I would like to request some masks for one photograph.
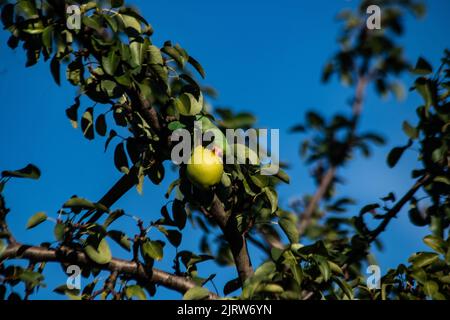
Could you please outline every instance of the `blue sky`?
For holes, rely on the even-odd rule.
[[[214,86],[220,93],[215,105],[230,106],[237,111],[251,111],[258,117],[258,127],[279,128],[281,158],[291,164],[290,173],[292,184],[280,188],[280,202],[286,206],[290,198],[315,190],[308,173],[308,169],[300,160],[298,154],[300,136],[288,134],[288,128],[302,121],[305,110],[316,109],[326,115],[348,110],[347,102],[353,91],[334,81],[327,85],[320,84],[320,75],[323,65],[337,48],[335,40],[339,30],[335,15],[344,8],[355,5],[357,1],[236,1],[140,1],[130,1],[136,4],[155,30],[154,43],[158,45],[169,39],[181,45],[204,66],[207,74],[205,83]],[[61,87],[55,85],[49,73],[49,64],[40,63],[32,68],[24,68],[25,56],[22,50],[11,51],[6,45],[7,33],[0,30],[0,92],[2,99],[0,115],[0,170],[19,168],[33,162],[43,171],[40,181],[18,180],[8,183],[5,193],[8,206],[12,209],[9,222],[18,239],[26,244],[53,240],[52,223],[47,223],[29,231],[24,231],[28,217],[38,211],[45,211],[53,217],[64,201],[74,194],[94,200],[98,199],[120,176],[113,164],[112,152],[103,153],[103,138],[90,142],[83,138],[80,130],[72,129],[63,111],[72,103],[75,92],[73,87],[64,82]],[[379,132],[389,140],[386,146],[375,150],[373,157],[368,160],[359,157],[341,172],[348,183],[339,190],[339,194],[352,196],[359,200],[354,210],[385,195],[392,190],[401,195],[412,183],[408,172],[417,164],[415,152],[408,152],[395,169],[389,169],[385,162],[386,153],[395,145],[404,143],[406,139],[401,130],[402,120],[416,122],[414,110],[420,101],[414,93],[409,93],[405,101],[397,102],[392,98],[381,100],[369,89],[362,118],[361,129]],[[427,1],[428,13],[422,21],[416,21],[410,17],[406,17],[406,35],[400,40],[406,49],[406,55],[413,61],[421,54],[436,65],[448,41],[450,2],[445,0]],[[381,237],[388,246],[378,257],[383,271],[405,261],[411,253],[424,248],[421,239],[427,231],[410,225],[404,210]],[[114,206],[148,220],[158,218],[160,206],[165,203],[163,195],[175,175],[169,174],[161,186],[156,187],[146,181],[143,195],[139,196],[133,189]],[[60,298],[49,290],[66,281],[59,265],[48,266],[46,275],[49,288],[41,290],[34,298]],[[207,262],[200,270],[203,274],[218,273],[215,281],[219,289],[227,281],[235,277],[234,269],[230,267],[219,270]],[[181,249],[197,250],[197,231],[190,228],[181,245]],[[174,252],[169,250],[164,260],[155,266],[167,269],[171,267]],[[181,296],[161,288],[157,298],[177,298]],[[263,256],[258,251],[251,256],[257,265]],[[125,230],[134,230],[131,221],[125,221]],[[125,257],[123,250],[113,247],[116,255]],[[407,87],[413,80],[406,75],[403,79]],[[91,106],[85,99],[82,108]]]

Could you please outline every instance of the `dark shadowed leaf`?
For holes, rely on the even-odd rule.
[[[56,54],[52,59],[50,65],[51,73],[53,77],[53,78],[57,85],[60,85],[60,64],[59,59],[56,58]]]
[[[376,204],[369,204],[365,206],[361,209],[359,214],[361,215],[374,210],[380,207],[380,205],[375,203]]]
[[[201,76],[203,78],[205,78],[205,72],[203,68],[198,61],[193,58],[194,57],[189,56],[188,62],[194,67]]]
[[[129,168],[128,161],[125,151],[124,147],[124,143],[119,143],[116,147],[114,154],[114,162],[116,167],[120,172],[125,173],[125,174],[129,172]]]
[[[106,228],[110,225],[116,220],[125,214],[125,213],[123,210],[119,209],[110,213],[106,219],[105,220],[104,225],[103,223],[104,228]]]
[[[424,58],[420,57],[417,62],[415,68],[411,71],[414,73],[420,75],[426,75],[431,73],[432,71],[432,67]]]
[[[181,230],[185,227],[187,218],[187,215],[184,204],[180,201],[175,199],[172,205],[172,209],[173,219],[179,229]]]
[[[389,153],[387,159],[387,163],[389,167],[393,168],[397,163],[400,159],[405,149],[404,147],[394,147]]]
[[[227,295],[239,289],[241,286],[239,278],[235,278],[227,282],[224,287],[223,291],[224,295]]]
[[[107,127],[105,116],[104,114],[100,114],[97,118],[96,120],[95,127],[96,131],[100,136],[104,136],[106,135]]]
[[[12,171],[3,171],[2,173],[2,177],[27,178],[32,179],[39,179],[41,174],[40,170],[36,166],[32,164],[28,164],[27,166],[21,169]]]

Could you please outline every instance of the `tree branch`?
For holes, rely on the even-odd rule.
[[[135,262],[114,258],[107,264],[103,265],[98,265],[93,262],[82,252],[63,246],[57,249],[51,249],[35,246],[29,246],[16,243],[8,246],[2,255],[1,259],[24,259],[35,262],[54,262],[75,264],[81,267],[86,266],[92,267],[95,264],[96,268],[131,276],[135,279],[144,282],[150,282],[158,284],[181,293],[183,293],[197,285],[196,283],[186,278],[174,275],[158,269],[154,268],[147,270],[142,265]],[[216,299],[220,298],[215,293],[209,293],[209,299]]]
[[[386,228],[389,223],[398,213],[402,208],[414,195],[420,188],[428,183],[432,179],[432,175],[425,175],[415,183],[407,193],[387,212],[383,220],[378,227],[370,232],[369,241],[370,242],[374,241]]]
[[[231,218],[225,211],[222,203],[215,194],[209,212],[210,216],[214,219],[221,229],[230,247],[235,263],[239,278],[242,284],[247,279],[253,275],[253,268],[248,253],[246,240],[244,235],[239,232],[236,219]]]
[[[318,188],[312,198],[307,207],[303,213],[300,218],[299,231],[299,236],[303,235],[306,229],[312,221],[312,215],[319,203],[322,199],[334,179],[337,170],[337,166],[332,165],[327,171],[322,178]],[[356,87],[355,97],[353,101],[352,108],[353,117],[352,126],[350,134],[350,139],[354,136],[362,109],[363,101],[365,92],[368,82],[372,76],[370,75],[373,73],[369,73],[366,75],[361,75],[358,79]]]
[[[303,235],[312,220],[312,215],[316,208],[318,204],[325,194],[335,176],[336,171],[336,167],[333,166],[328,170],[322,179],[320,184],[318,188],[301,217],[299,227],[298,226],[299,235]]]

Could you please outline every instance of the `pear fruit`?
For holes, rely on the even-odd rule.
[[[186,171],[188,179],[195,185],[203,189],[207,189],[214,185],[219,183],[221,180],[223,172],[223,166],[222,159],[213,151],[203,147],[204,146],[197,146],[193,151],[191,157],[188,162]]]

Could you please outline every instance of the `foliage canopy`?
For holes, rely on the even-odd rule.
[[[403,31],[402,17],[409,12],[419,17],[424,14],[424,5],[412,0],[370,1],[383,7],[382,30],[368,30],[365,25],[367,1],[362,1],[357,11],[343,11],[339,16],[342,25],[338,50],[323,69],[324,82],[334,76],[355,89],[350,112],[341,113],[327,119],[316,111],[307,111],[304,122],[291,129],[303,136],[301,152],[312,171],[318,187],[314,194],[305,196],[287,209],[278,205],[277,185],[290,182],[288,175],[282,170],[275,176],[261,176],[261,165],[225,164],[221,182],[205,191],[194,186],[187,178],[185,165],[178,166],[179,178],[172,182],[166,196],[169,201],[161,208],[159,217],[135,217],[127,213],[126,209],[114,208],[114,203],[134,186],[141,193],[146,178],[158,186],[165,177],[165,163],[169,162],[173,144],[170,137],[175,129],[184,128],[193,133],[195,121],[199,120],[216,130],[254,127],[255,117],[251,114],[210,107],[215,91],[197,80],[206,76],[201,64],[184,48],[167,40],[160,48],[152,42],[153,28],[138,11],[119,0],[103,1],[18,0],[1,3],[1,21],[9,35],[8,46],[14,49],[21,45],[27,56],[26,66],[31,67],[40,60],[49,61],[50,74],[59,86],[63,75],[78,90],[73,104],[65,110],[73,128],[80,128],[85,139],[104,138],[106,149],[114,147],[114,166],[124,175],[98,202],[75,196],[65,201],[54,219],[41,211],[30,217],[26,228],[33,228],[42,223],[54,222],[54,242],[27,246],[18,242],[10,231],[6,220],[8,212],[4,197],[0,194],[0,298],[17,299],[26,298],[44,284],[46,262],[55,261],[66,267],[71,264],[82,265],[82,275],[94,280],[81,290],[72,290],[63,285],[54,290],[73,299],[92,299],[99,297],[117,299],[144,299],[154,295],[159,285],[178,291],[187,299],[217,298],[223,296],[247,299],[450,299],[450,177],[449,173],[450,149],[450,51],[445,52],[440,66],[434,68],[422,57],[413,65],[408,62],[398,41]],[[384,144],[384,139],[375,132],[361,132],[358,126],[367,86],[373,84],[380,97],[392,93],[399,98],[403,94],[398,75],[410,71],[418,76],[410,88],[422,97],[424,103],[417,107],[417,124],[403,123],[406,140],[387,155],[387,165],[395,167],[405,150],[415,147],[418,151],[417,168],[411,172],[415,182],[406,194],[398,195],[389,191],[378,201],[364,206],[351,218],[343,214],[354,201],[351,197],[336,198],[335,191],[342,181],[338,169],[350,162],[357,151],[369,157],[373,145]],[[424,241],[430,251],[414,253],[408,261],[387,272],[381,279],[381,290],[369,289],[364,276],[364,267],[374,261],[370,250],[373,244],[381,246],[379,235],[407,204],[412,224],[431,229]],[[154,268],[154,262],[166,258],[164,248],[169,245],[179,248],[187,222],[197,225],[203,233],[199,251],[177,251],[171,273]],[[197,265],[212,259],[219,265],[236,265],[236,278],[229,281],[220,293],[212,293],[206,286],[215,276],[199,274]],[[40,170],[31,164],[21,170],[2,171],[0,189],[20,178],[39,179]],[[81,13],[81,29],[72,29],[67,26],[67,5],[78,5]],[[266,261],[254,269],[250,261],[247,245],[249,240],[267,256]],[[130,253],[130,260],[114,258],[109,245],[113,241]],[[119,229],[121,219],[135,219],[137,230],[132,236]],[[81,97],[87,97],[94,105],[84,108],[81,104]],[[19,283],[25,283],[25,293],[21,296],[15,289]],[[30,260],[27,268],[13,263],[18,259]],[[98,276],[102,270],[109,274],[104,282]],[[420,191],[427,196],[418,198]]]

